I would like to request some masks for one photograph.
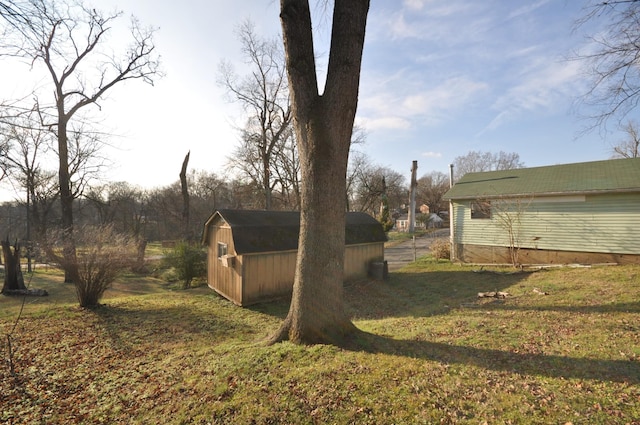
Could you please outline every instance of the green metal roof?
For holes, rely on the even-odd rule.
[[[615,192],[640,192],[640,158],[631,158],[538,167],[499,171],[467,173],[444,195],[445,200],[528,196],[587,194]]]

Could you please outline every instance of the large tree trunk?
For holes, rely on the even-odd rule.
[[[12,252],[9,240],[3,240],[1,243],[3,254],[5,268],[3,288],[1,292],[5,294],[11,291],[26,290],[20,264],[20,246],[16,243]]]
[[[325,93],[321,96],[318,92],[314,56],[309,5],[307,0],[281,0],[281,16],[298,146],[300,154],[302,180],[300,233],[296,271],[290,310],[279,331],[272,337],[271,343],[287,339],[297,343],[327,343],[340,344],[345,337],[356,330],[346,313],[343,302],[343,278],[345,245],[346,185],[346,174],[350,142],[357,104],[360,68],[369,0],[335,0],[331,46]]]
[[[65,283],[76,283],[78,276],[76,250],[73,228],[73,203],[74,197],[71,187],[71,179],[69,169],[67,125],[68,120],[64,112],[64,101],[59,99],[64,99],[60,87],[57,94],[59,100],[57,100],[58,114],[58,123],[57,130],[59,165],[58,175],[59,179],[63,248]]]
[[[145,261],[145,255],[147,243],[147,240],[139,236],[136,243],[137,253],[136,260],[133,269],[136,272],[141,273],[146,272]]]

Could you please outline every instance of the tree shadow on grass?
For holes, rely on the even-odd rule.
[[[398,340],[361,331],[341,348],[353,351],[357,351],[375,354],[385,354],[402,356],[440,362],[446,364],[459,364],[475,366],[484,369],[530,375],[569,379],[573,378],[624,383],[631,385],[640,385],[640,361],[593,359],[541,354],[520,353],[418,340]]]
[[[446,364],[459,364],[475,366],[483,369],[555,378],[570,378],[617,382],[633,385],[640,385],[640,362],[631,360],[615,360],[572,357],[539,353],[525,353],[419,340],[400,340],[360,331],[342,345],[344,349],[375,354],[387,354],[440,362]],[[426,317],[447,313],[463,304],[476,301],[478,292],[495,291],[504,291],[527,278],[527,273],[504,274],[478,273],[471,271],[436,271],[417,273],[392,273],[390,279],[382,282],[364,281],[345,284],[345,301],[354,319],[371,320],[393,317]],[[639,303],[584,306],[513,306],[503,303],[489,303],[475,306],[481,309],[545,309],[562,311],[592,313],[597,312],[638,311]],[[286,317],[289,300],[281,300],[273,303],[252,306],[252,310],[282,318]]]
[[[551,311],[565,313],[592,314],[623,313],[640,313],[640,301],[636,302],[616,303],[610,303],[587,305],[540,305],[530,306],[516,305],[505,303],[489,303],[482,306],[485,309],[490,310],[535,311]]]
[[[502,291],[516,284],[526,277],[527,273],[503,274],[476,273],[470,271],[434,271],[418,273],[391,273],[388,280],[380,281],[366,279],[344,283],[344,294],[346,307],[353,318],[363,320],[410,316],[417,317],[426,317],[446,313],[462,304],[475,301],[479,292],[494,291]],[[289,307],[290,297],[284,297],[273,301],[247,306],[249,310],[282,318],[286,317]]]
[[[503,291],[517,284],[527,277],[528,273],[500,274],[478,273],[470,271],[434,271],[415,273],[391,273],[388,281],[374,281],[366,280],[345,284],[345,300],[353,316],[359,319],[379,319],[385,317],[401,317],[405,316],[424,317],[448,313],[452,308],[456,308],[464,303],[476,301],[478,292]]]
[[[527,273],[501,274],[476,273],[470,271],[435,271],[416,273],[391,273],[389,280],[377,281],[367,279],[345,283],[344,288],[345,304],[352,318],[360,320],[379,319],[389,317],[425,317],[448,313],[452,308],[456,308],[464,303],[476,300],[478,292],[503,291],[526,278]],[[287,297],[269,302],[252,305],[247,308],[253,311],[281,318],[286,317],[291,299]]]
[[[137,343],[141,341],[163,344],[169,341],[175,342],[180,339],[187,339],[197,334],[204,334],[213,341],[226,338],[229,334],[241,334],[243,330],[238,322],[231,321],[212,313],[205,315],[183,306],[139,306],[130,307],[106,305],[97,308],[90,311],[97,317],[116,347],[122,349],[134,348]]]

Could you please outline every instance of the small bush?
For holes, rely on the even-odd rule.
[[[206,252],[202,247],[191,244],[185,241],[181,241],[176,244],[173,249],[165,254],[164,260],[165,266],[174,269],[176,276],[182,283],[182,288],[186,289],[190,287],[192,282],[195,278],[206,276]]]
[[[434,259],[438,260],[443,259],[450,259],[450,241],[445,238],[437,238],[431,243],[430,248],[431,253]]]
[[[76,229],[73,235],[76,247],[76,259],[70,260],[62,256],[55,255],[54,259],[65,270],[73,270],[75,275],[74,282],[77,297],[81,307],[92,307],[97,306],[104,293],[120,273],[134,265],[136,259],[137,245],[134,239],[117,232],[109,225],[101,226],[83,226]],[[54,246],[62,240],[59,234],[49,236],[49,245]],[[56,252],[55,247],[49,252]]]

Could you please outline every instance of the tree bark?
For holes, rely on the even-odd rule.
[[[64,111],[65,108],[61,86],[58,86],[57,97],[58,118],[57,133],[59,165],[58,175],[60,192],[61,218],[63,238],[63,248],[65,283],[76,283],[78,279],[78,275],[75,242],[73,236],[73,205],[74,197],[71,188],[71,181],[69,169],[68,150],[67,127],[68,119]]]
[[[139,236],[136,243],[137,253],[136,260],[134,265],[133,270],[139,273],[146,272],[145,263],[145,253],[147,244],[147,240]]]
[[[4,239],[1,243],[3,254],[5,268],[3,290],[2,288],[2,293],[6,294],[10,291],[26,290],[20,264],[20,246],[16,243],[12,252],[10,242]]]
[[[301,217],[298,253],[291,305],[287,316],[277,333],[271,338],[270,343],[287,340],[297,343],[322,343],[341,344],[347,336],[356,330],[345,310],[343,299],[343,278],[345,245],[346,189],[346,173],[350,143],[357,104],[361,60],[369,0],[335,0],[330,53],[325,90],[323,96],[318,93],[309,7],[308,0],[281,0],[281,18],[297,140],[300,155],[302,180],[301,197]]]
[[[187,177],[187,170],[188,164],[190,157],[190,150],[185,157],[182,166],[180,174],[181,189],[183,202],[182,218],[183,224],[183,236],[186,241],[191,241],[192,237],[190,230],[190,210],[189,197]]]

